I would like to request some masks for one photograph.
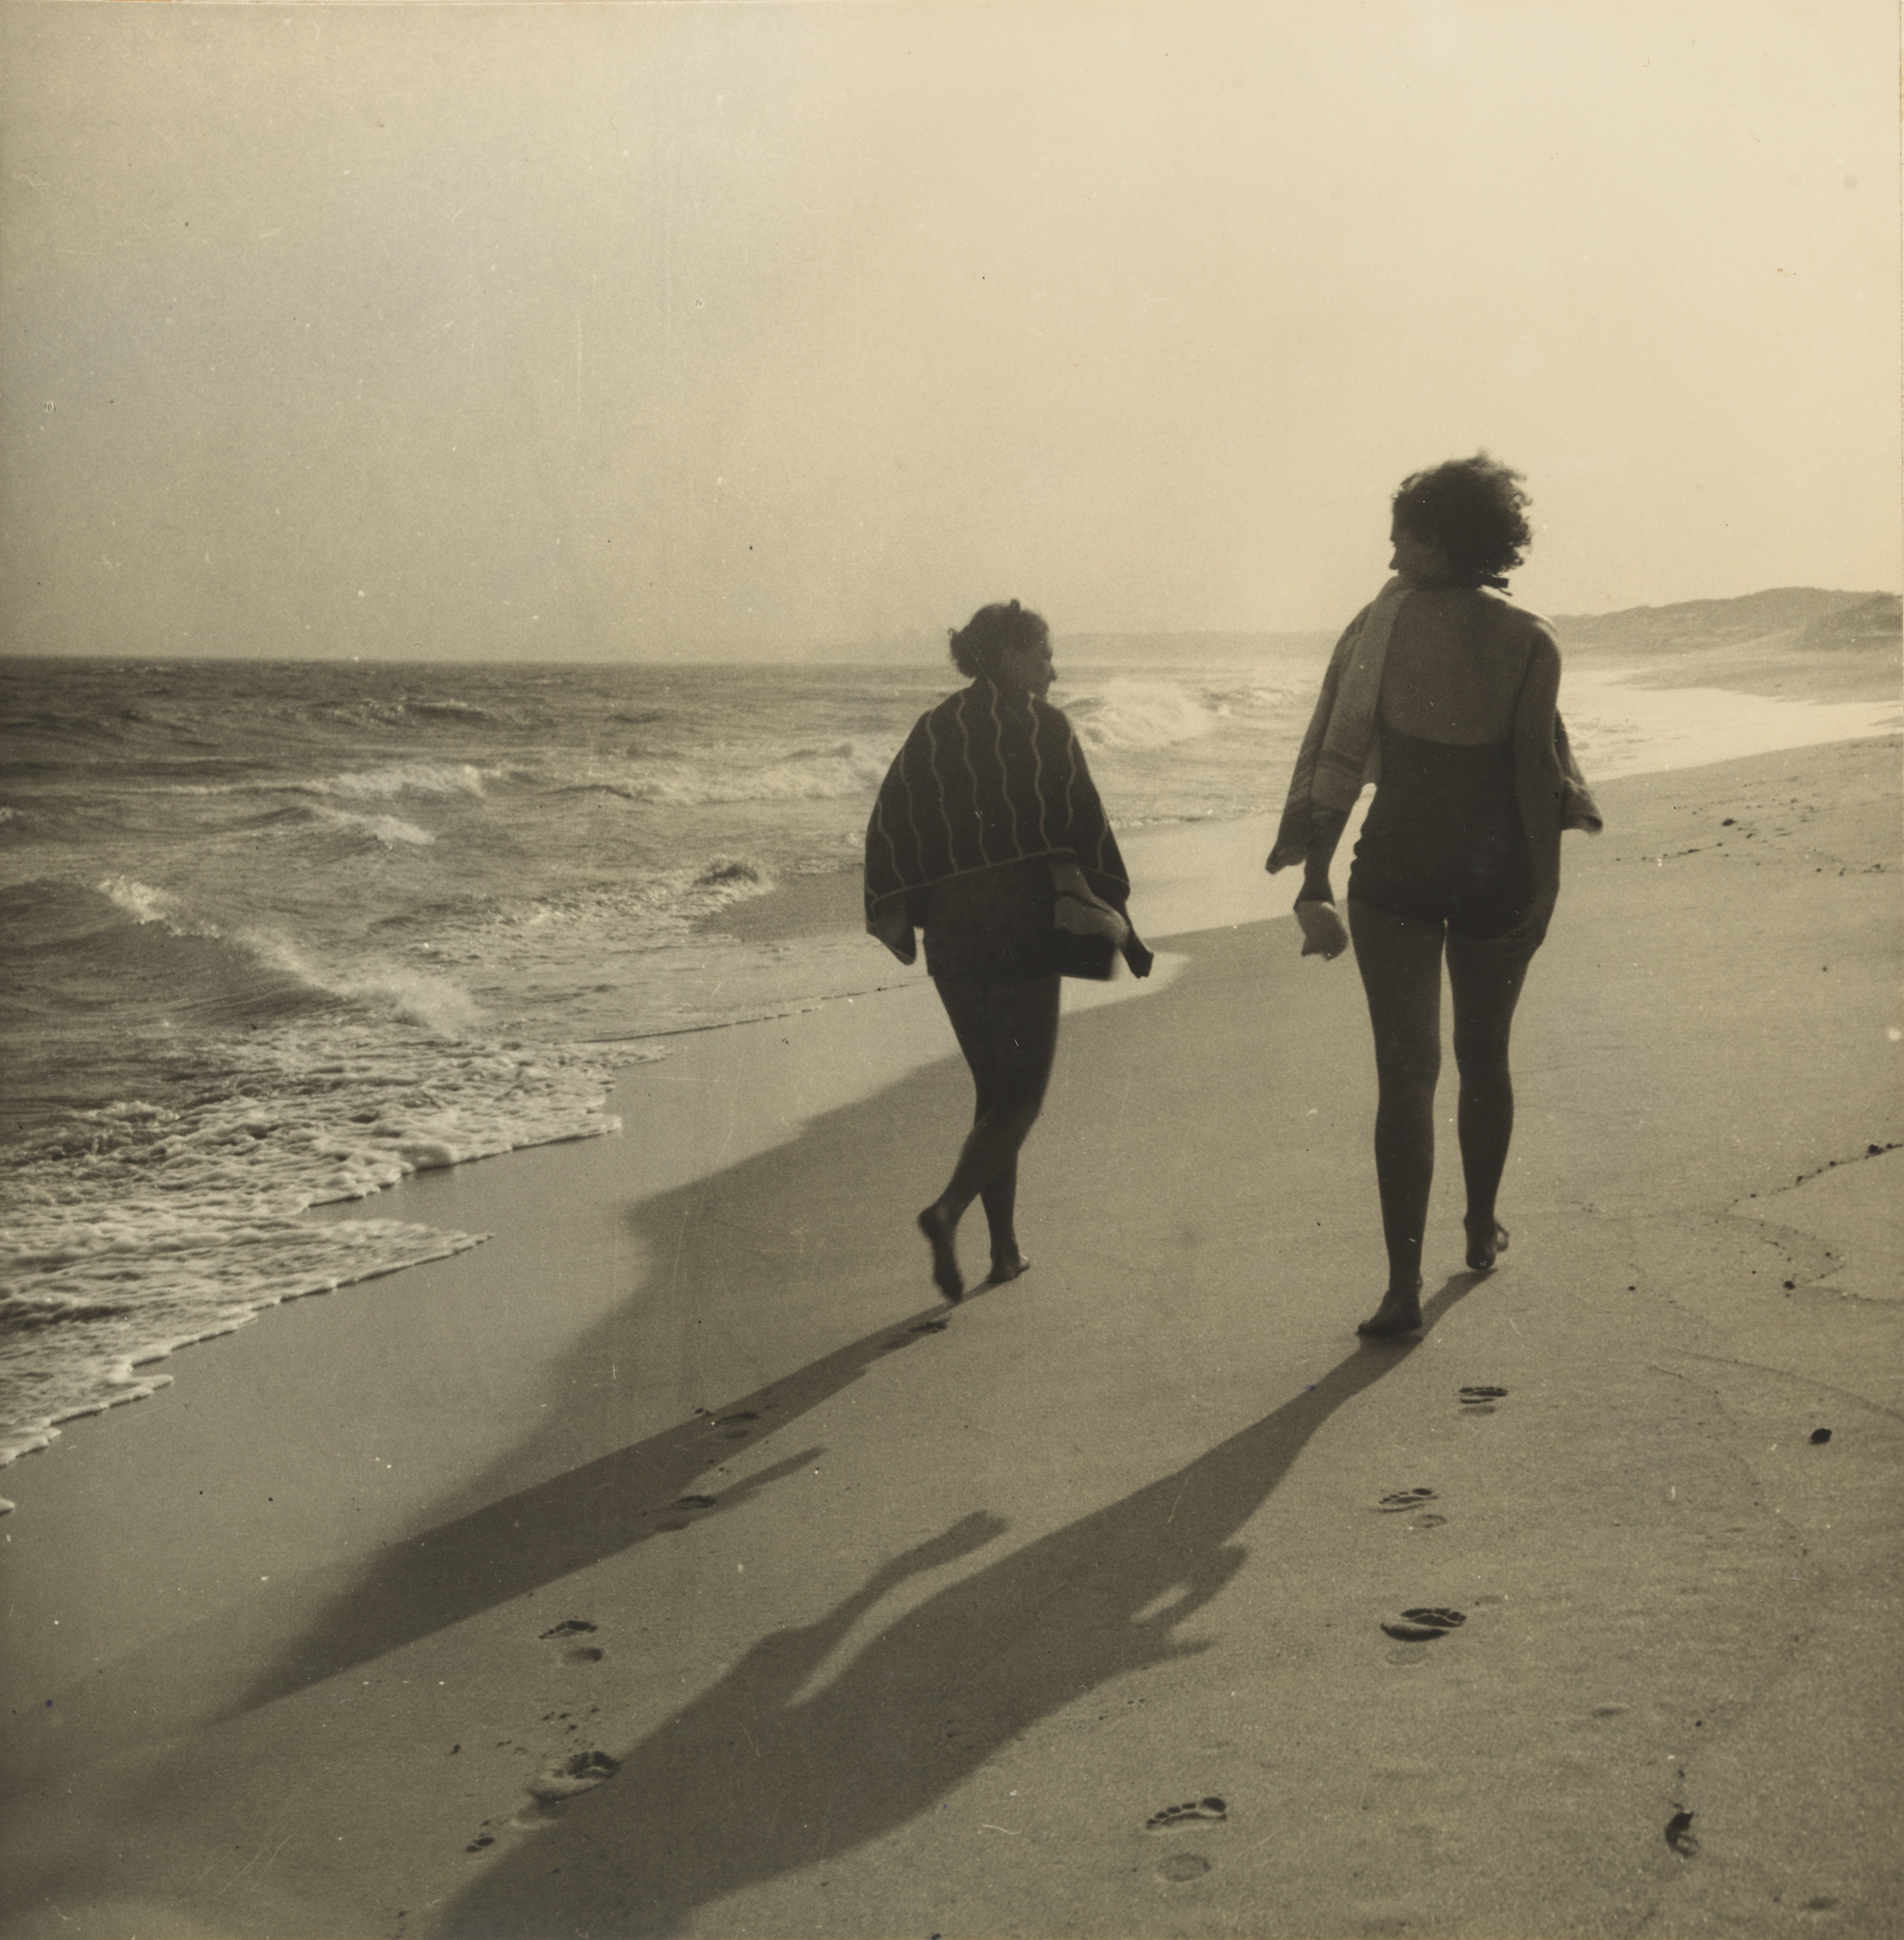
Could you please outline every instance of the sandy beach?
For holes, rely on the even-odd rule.
[[[1301,959],[1286,921],[1155,934],[1169,979],[1072,1015],[1021,1195],[1030,1275],[948,1310],[933,1298],[909,1214],[936,1188],[969,1097],[931,990],[916,981],[794,1017],[698,1034],[620,1083],[623,1135],[430,1175],[338,1218],[396,1216],[494,1235],[474,1252],[297,1306],[177,1361],[168,1392],[66,1431],[10,1473],[3,1544],[8,1728],[4,1932],[26,1936],[794,1935],[1887,1935],[1899,1920],[1900,1286],[1898,742],[1839,742],[1609,783],[1603,837],[1567,840],[1566,892],[1515,1033],[1520,1119],[1503,1203],[1513,1244],[1491,1277],[1461,1270],[1453,1151],[1445,1151],[1430,1231],[1429,1328],[1417,1344],[1358,1344],[1383,1274],[1368,1145],[1374,1078],[1353,968]],[[1463,1619],[1428,1641],[1381,1628],[1420,1608]]]
[[[0,1940],[1900,1940],[1904,1935],[1904,596],[1899,594],[1898,11],[1892,0],[1170,0],[1170,5],[0,5]],[[1480,895],[1513,893],[1552,667],[1536,617],[1559,649],[1558,712],[1606,826],[1564,839],[1564,892],[1511,1033],[1518,1106],[1497,1266],[1468,1270],[1451,1044],[1417,1331],[1363,1339],[1390,1274],[1375,1179],[1375,1055],[1357,962],[1301,956],[1297,874],[1265,871],[1295,771],[1336,807],[1389,748],[1375,841],[1414,888],[1433,853]],[[972,1081],[936,991],[865,932],[862,867],[883,798],[897,893],[1059,841],[1129,899],[1154,975],[1065,987],[1055,1071],[1016,1194],[1025,1274],[947,1303],[924,1240],[972,1116]],[[1420,1203],[1421,938],[1364,926],[1399,1148]],[[1503,1132],[1499,984],[1463,1004],[1479,1212]],[[982,1213],[960,1235],[968,1279],[990,1265]]]

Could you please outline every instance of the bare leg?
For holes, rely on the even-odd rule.
[[[993,1282],[1014,1279],[1027,1264],[1020,1252],[1014,1224],[1018,1151],[1039,1113],[1054,1056],[1059,1017],[1059,978],[1054,975],[1019,984],[984,987],[940,981],[937,987],[975,1081],[975,1119],[950,1182],[938,1200],[919,1215],[918,1225],[932,1248],[934,1282],[948,1300],[960,1298],[964,1288],[954,1249],[957,1225],[974,1197],[982,1199],[990,1230]]]
[[[1433,1102],[1439,1071],[1442,924],[1395,917],[1351,901],[1348,904],[1349,923],[1373,1029],[1378,1083],[1375,1155],[1389,1270],[1388,1286],[1378,1311],[1357,1328],[1363,1335],[1378,1338],[1408,1331],[1420,1325],[1421,1251],[1434,1168]]]
[[[1466,1264],[1476,1271],[1491,1269],[1509,1237],[1497,1217],[1497,1197],[1511,1141],[1514,1121],[1514,1097],[1509,1057],[1511,1026],[1529,961],[1527,955],[1491,942],[1478,942],[1450,934],[1447,955],[1454,1017],[1454,1045],[1460,1079],[1457,1125],[1466,1187]]]
[[[1004,1284],[1027,1270],[1030,1263],[1021,1251],[1015,1234],[1015,1218],[1017,1178],[1016,1155],[981,1191],[981,1198],[989,1228],[991,1264],[987,1279],[989,1284]]]

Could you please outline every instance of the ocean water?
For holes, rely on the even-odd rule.
[[[948,667],[472,666],[14,660],[0,670],[0,1463],[47,1442],[60,1421],[151,1392],[174,1349],[239,1326],[263,1307],[454,1252],[476,1238],[392,1220],[328,1225],[300,1218],[311,1204],[370,1194],[416,1170],[614,1129],[603,1101],[614,1067],[666,1054],[667,1034],[781,1012],[892,980],[886,953],[857,935],[747,944],[721,931],[722,912],[800,875],[856,870],[872,792],[911,721],[957,682]],[[1314,691],[1314,657],[1253,666],[1069,670],[1053,697],[1072,716],[1120,828],[1256,814],[1277,798]]]

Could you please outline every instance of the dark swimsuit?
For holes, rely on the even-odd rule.
[[[927,972],[936,980],[981,986],[1012,985],[1055,975],[1057,971],[1057,941],[1054,927],[1055,896],[1048,856],[1039,856],[950,876],[920,895],[914,916],[923,929]]]
[[[1405,920],[1445,922],[1451,933],[1476,941],[1500,938],[1528,911],[1533,896],[1533,870],[1515,793],[1515,746],[1511,740],[1475,746],[1445,743],[1407,735],[1382,722],[1381,777],[1354,852],[1346,892],[1351,901]]]

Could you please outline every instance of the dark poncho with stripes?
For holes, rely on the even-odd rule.
[[[1027,691],[1001,688],[981,677],[919,718],[880,788],[867,831],[865,880],[867,929],[907,963],[914,960],[913,893],[957,875],[1042,856],[1074,859],[1094,892],[1121,911],[1129,898],[1128,876],[1076,737],[1064,714]]]

